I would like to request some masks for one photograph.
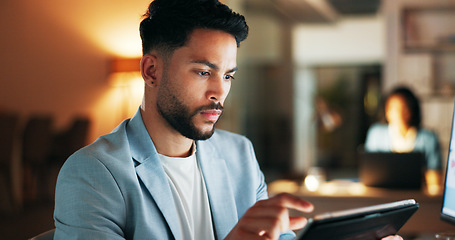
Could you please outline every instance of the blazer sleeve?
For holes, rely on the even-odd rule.
[[[253,145],[252,145],[251,141],[247,140],[247,150],[249,162],[251,163],[252,168],[249,169],[254,169],[255,174],[256,174],[255,178],[258,184],[257,183],[256,194],[256,201],[265,200],[263,199],[268,199],[268,195],[267,186],[263,172],[261,170],[256,157]],[[280,235],[279,240],[290,240],[295,239],[295,234],[292,230],[288,230]],[[240,184],[242,183],[237,183]]]
[[[117,240],[124,239],[122,226],[125,226],[126,212],[123,196],[115,180],[107,168],[97,159],[86,154],[76,154],[68,159],[60,171],[57,182],[56,189],[54,217],[56,228],[54,239],[70,240],[83,239],[101,239]]]
[[[265,182],[265,178],[258,164],[254,151],[254,149],[251,142],[249,142],[249,146],[251,159],[253,159],[256,166],[258,176],[257,177],[259,181],[259,186],[256,193],[257,199],[257,201],[265,199],[269,198],[268,197],[267,186]],[[292,230],[288,230],[280,235],[279,240],[290,240],[294,239],[296,235],[295,234]]]

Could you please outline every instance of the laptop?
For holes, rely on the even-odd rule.
[[[441,219],[447,222],[451,223],[455,225],[455,109],[454,114],[452,118],[452,130],[450,142],[449,147],[449,151],[447,160],[445,177],[444,186],[444,190],[442,206],[441,211]]]
[[[424,179],[425,157],[423,153],[419,152],[400,153],[388,152],[365,152],[363,151],[359,153],[360,162],[359,175],[360,179],[366,186],[383,188],[406,189],[421,189]]]

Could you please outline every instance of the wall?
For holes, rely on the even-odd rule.
[[[113,57],[128,57],[140,55],[140,44],[137,30],[141,15],[145,10],[149,1],[145,0],[125,1],[110,1],[106,0],[90,1],[86,0],[69,2],[54,0],[37,1],[25,0],[1,1],[0,6],[1,51],[0,60],[1,83],[0,94],[0,108],[18,112],[24,119],[33,114],[50,114],[54,116],[56,129],[66,127],[74,116],[81,115],[90,117],[92,121],[90,140],[94,140],[97,136],[108,132],[125,117],[117,105],[121,104],[119,97],[120,89],[109,84],[110,62]]]
[[[295,62],[299,66],[341,64],[351,64],[373,62],[375,63],[382,62],[385,56],[385,39],[384,18],[380,14],[371,16],[343,17],[333,24],[300,24],[295,27],[293,38],[293,43],[294,49],[293,53]]]
[[[0,2],[0,29],[2,30],[0,64],[1,73],[0,108],[19,112],[25,121],[31,114],[50,114],[54,116],[56,130],[61,129],[69,125],[72,118],[77,115],[89,116],[92,121],[90,136],[90,143],[99,136],[109,132],[122,120],[134,114],[141,99],[140,83],[135,80],[135,87],[126,87],[117,84],[110,71],[110,60],[119,57],[140,57],[141,49],[138,28],[141,17],[149,4],[149,0],[122,1],[118,0],[100,0],[94,1],[84,0],[71,2],[52,0],[37,2],[29,0],[19,0]],[[233,107],[227,107],[219,127],[236,132],[245,132],[245,96],[248,92],[248,66],[279,61],[281,38],[279,26],[268,17],[254,14],[246,18],[252,27],[249,37],[239,50],[238,63],[240,67],[238,79],[245,79],[241,82],[233,84],[231,94],[226,104]],[[224,1],[236,11],[243,12],[243,0]],[[263,36],[267,33],[272,35]]]
[[[149,0],[122,1],[118,0],[103,0],[91,1],[87,0],[71,1],[47,0],[42,1],[22,0],[6,1],[0,3],[0,111],[11,111],[20,115],[22,128],[29,116],[46,114],[54,117],[54,131],[63,130],[70,125],[73,118],[77,116],[85,116],[91,119],[89,142],[95,140],[98,136],[109,132],[125,118],[133,115],[140,101],[142,87],[139,81],[139,94],[136,80],[135,87],[127,87],[115,84],[115,76],[111,75],[110,63],[113,58],[140,56],[140,42],[138,27],[142,13],[146,10]],[[14,191],[14,197],[20,205],[23,199],[23,172],[20,148],[16,148],[12,167]],[[0,205],[4,207],[4,196],[2,195]],[[5,187],[2,181],[0,185],[1,190]]]

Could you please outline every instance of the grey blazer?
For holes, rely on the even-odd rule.
[[[112,133],[101,137],[90,145],[76,152],[66,161],[59,174],[56,188],[55,207],[54,215],[56,230],[54,239],[107,239],[111,240],[124,239],[155,239],[159,240],[170,239],[185,239],[178,227],[176,210],[173,205],[171,189],[153,143],[143,123],[139,110],[134,117],[121,123]],[[216,239],[224,239],[247,209],[251,207],[258,200],[267,198],[267,190],[263,175],[257,163],[251,142],[242,136],[217,129],[215,133],[209,140],[197,141],[197,155],[206,184],[212,215]],[[290,231],[283,234],[280,239],[292,239],[296,236]]]

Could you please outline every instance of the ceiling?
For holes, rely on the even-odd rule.
[[[361,15],[370,14],[375,14],[378,10],[380,6],[381,0],[327,0],[327,2],[331,4],[334,9],[340,14],[347,15],[352,15],[363,14]]]
[[[381,0],[246,0],[245,3],[246,10],[258,12],[258,11],[271,13],[292,22],[311,23],[327,23],[336,21],[339,17],[349,15],[365,15],[376,14],[380,6]]]

